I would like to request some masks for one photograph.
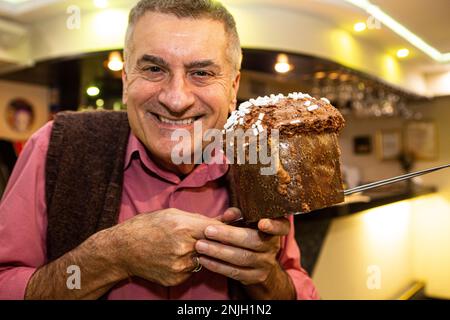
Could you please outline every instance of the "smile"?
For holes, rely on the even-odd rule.
[[[191,124],[195,121],[196,117],[184,119],[178,120],[173,120],[166,118],[162,116],[158,116],[158,118],[162,123],[166,123],[176,125],[187,125]]]
[[[170,119],[160,115],[147,111],[146,114],[147,116],[151,116],[162,124],[168,125],[171,126],[187,126],[191,125],[197,120],[201,118],[201,116],[187,118],[181,119]]]

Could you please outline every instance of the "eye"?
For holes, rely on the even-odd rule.
[[[149,71],[153,73],[157,73],[162,72],[162,69],[160,67],[156,66],[150,66],[148,67],[143,70],[148,71]]]
[[[154,81],[159,81],[165,78],[166,72],[163,68],[156,65],[150,65],[142,68],[141,71],[143,75],[147,80]]]
[[[200,70],[198,71],[194,71],[193,74],[194,76],[204,78],[204,77],[208,77],[212,76],[212,74],[206,71]]]

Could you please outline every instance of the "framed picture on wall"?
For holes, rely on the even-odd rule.
[[[413,155],[416,160],[436,160],[438,157],[438,146],[437,129],[435,123],[432,121],[412,121],[405,124],[404,134],[404,138],[405,144],[404,148],[406,152]]]
[[[32,127],[35,116],[34,111],[34,106],[26,100],[22,98],[16,98],[9,102],[6,109],[6,119],[9,126],[14,132],[21,133],[29,131]]]
[[[376,136],[377,140],[377,151],[378,157],[382,160],[397,160],[402,152],[402,137],[401,130],[397,130],[393,129],[394,130],[386,130],[378,131]]]
[[[372,151],[372,137],[368,135],[364,136],[357,136],[353,138],[353,144],[354,154],[361,155],[366,155],[371,153]]]

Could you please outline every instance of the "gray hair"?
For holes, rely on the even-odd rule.
[[[128,26],[126,34],[124,52],[126,62],[132,50],[132,39],[135,25],[140,18],[148,12],[154,12],[174,15],[179,18],[185,18],[198,19],[205,18],[215,20],[223,23],[225,31],[229,38],[229,42],[227,46],[227,58],[236,72],[240,70],[242,61],[242,53],[239,36],[236,28],[236,24],[234,18],[224,6],[220,2],[212,0],[140,0],[130,12]]]

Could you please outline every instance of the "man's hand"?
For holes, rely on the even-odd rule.
[[[133,218],[111,228],[103,230],[91,236],[79,246],[56,260],[38,269],[31,278],[28,284],[25,295],[25,299],[95,299],[100,297],[113,287],[117,283],[130,276],[137,276],[167,286],[176,285],[184,281],[191,275],[194,268],[192,257],[195,252],[194,247],[196,240],[204,238],[204,229],[210,225],[222,225],[222,222],[232,221],[238,218],[234,212],[226,212],[222,215],[214,219],[197,214],[190,213],[175,209],[167,209],[159,211],[140,214]],[[67,275],[67,266],[76,265],[81,268],[82,276],[82,284],[80,290],[69,290],[66,285]]]
[[[281,243],[281,236],[288,235],[290,228],[290,221],[284,217],[276,219],[263,219],[259,221],[257,230],[226,225],[209,225],[205,230],[206,239],[197,240],[195,248],[201,255],[200,262],[205,268],[239,281],[244,285],[248,292],[256,298],[275,298],[288,299],[295,298],[295,292],[291,280],[278,263],[277,258]],[[284,289],[279,296],[273,296],[272,291],[277,289],[281,285]],[[239,209],[233,208],[227,210],[239,213]]]
[[[174,286],[183,282],[192,275],[192,271],[195,267],[193,257],[197,254],[194,247],[196,240],[204,238],[204,231],[207,226],[214,225],[222,225],[222,220],[235,219],[234,214],[227,213],[214,219],[208,218],[199,214],[190,213],[171,208],[149,213],[143,213],[111,229],[113,244],[117,249],[116,257],[120,267],[130,276],[136,276],[166,286]]]

